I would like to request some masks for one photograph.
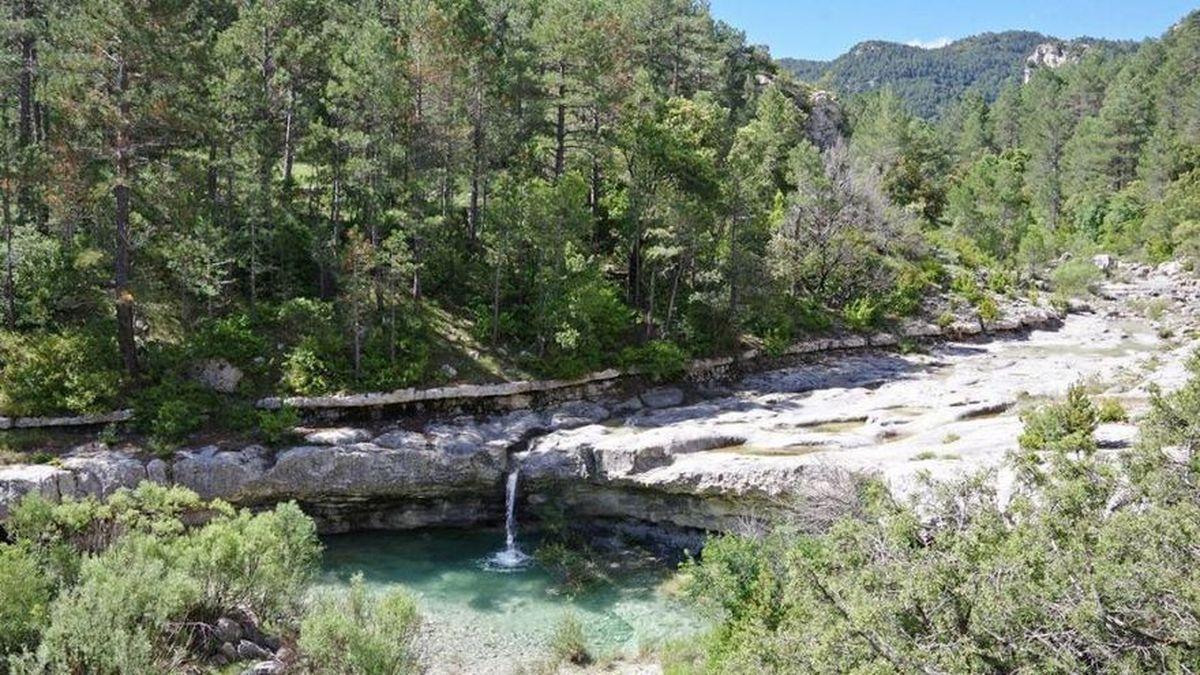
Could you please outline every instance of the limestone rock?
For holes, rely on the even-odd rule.
[[[341,427],[343,428],[320,429],[306,434],[304,438],[306,443],[317,445],[347,445],[371,440],[372,434],[364,429]]]
[[[192,375],[194,380],[206,387],[220,393],[231,394],[236,392],[238,386],[244,377],[244,373],[238,368],[225,359],[207,359],[194,365]]]
[[[1098,254],[1092,257],[1092,264],[1100,270],[1106,273],[1110,272],[1114,268],[1115,262],[1112,256],[1108,254]]]
[[[146,467],[138,460],[123,454],[110,451],[102,446],[84,448],[62,461],[62,468],[72,473],[75,481],[77,496],[87,495],[103,499],[122,488],[134,488],[148,477]]]
[[[641,393],[639,397],[643,404],[650,408],[666,408],[678,406],[682,404],[684,400],[684,393],[679,389],[675,387],[659,387]]]
[[[429,444],[426,438],[423,434],[416,432],[401,430],[386,433],[374,439],[372,443],[379,446],[390,449],[403,450],[423,450],[428,448]]]
[[[224,643],[235,644],[241,640],[242,636],[242,630],[240,625],[235,621],[227,617],[221,617],[218,620],[214,630],[215,637]]]
[[[12,466],[0,466],[0,518],[7,517],[12,508],[16,506],[26,494],[37,494],[48,499],[55,500],[60,498],[60,482],[71,479],[70,472],[49,465],[16,465]]]
[[[219,498],[236,501],[242,494],[244,489],[262,479],[267,467],[265,450],[257,445],[238,451],[220,451],[214,446],[191,452],[182,453],[182,458],[176,461],[172,467],[172,474],[176,483],[192,490],[205,499]]]
[[[237,655],[242,660],[262,660],[269,659],[273,656],[270,652],[258,645],[248,640],[243,639],[238,642],[237,649]]]

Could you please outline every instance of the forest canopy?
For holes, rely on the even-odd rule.
[[[1004,88],[993,103],[978,93],[965,95],[935,124],[921,120],[890,90],[836,101],[800,83],[696,0],[268,0],[262,1],[24,0],[6,4],[0,108],[0,319],[0,412],[17,415],[99,411],[131,403],[147,433],[174,439],[215,420],[254,427],[266,422],[238,404],[265,393],[319,394],[396,388],[448,380],[571,375],[614,365],[643,364],[668,372],[686,357],[732,351],[747,343],[781,346],[807,333],[840,328],[865,330],[918,313],[930,293],[951,292],[982,309],[994,294],[1021,293],[1062,253],[1106,250],[1156,261],[1199,253],[1200,16],[1194,15],[1129,54],[1094,49],[1081,61]],[[193,369],[214,358],[228,361],[246,374],[231,400],[196,388]]]

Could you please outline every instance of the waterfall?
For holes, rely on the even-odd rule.
[[[507,475],[505,498],[506,515],[505,528],[505,548],[488,557],[483,563],[484,568],[495,571],[512,571],[522,569],[529,563],[529,557],[517,547],[516,536],[517,527],[516,508],[518,493],[519,470],[515,469]]]
[[[506,492],[506,542],[507,550],[511,551],[516,550],[515,542],[516,530],[516,501],[519,476],[519,470],[515,469],[508,474]]]

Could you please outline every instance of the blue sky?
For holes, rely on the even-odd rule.
[[[774,56],[820,59],[832,59],[860,41],[874,39],[929,45],[982,32],[1015,29],[1033,30],[1060,37],[1092,36],[1133,40],[1158,35],[1191,10],[1200,7],[1200,0],[926,0],[877,1],[861,0],[710,0],[714,15],[745,31],[751,42],[770,46]]]

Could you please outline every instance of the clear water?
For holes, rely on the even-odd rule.
[[[535,564],[499,571],[486,564],[506,544],[503,531],[429,531],[339,535],[326,538],[322,587],[343,587],[354,573],[362,571],[367,587],[376,592],[402,584],[416,597],[427,625],[422,638],[426,661],[436,671],[461,669],[471,673],[486,668],[504,672],[545,659],[553,630],[565,614],[573,612],[583,626],[590,651],[596,656],[635,655],[641,648],[696,635],[704,630],[707,624],[691,606],[670,593],[672,571],[664,566],[612,560],[609,581],[572,597],[560,591],[553,577]],[[533,542],[522,542],[524,550],[534,550]]]

